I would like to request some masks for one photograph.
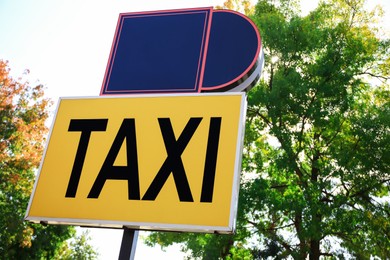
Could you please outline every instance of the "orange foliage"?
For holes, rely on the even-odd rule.
[[[29,169],[32,167],[38,167],[43,150],[44,138],[47,132],[47,128],[44,123],[48,116],[46,109],[49,104],[49,100],[43,97],[44,94],[42,85],[31,87],[28,81],[23,81],[23,78],[13,79],[9,74],[10,70],[6,61],[0,60],[0,152],[0,161],[4,164],[11,163],[21,169]],[[28,70],[24,73],[28,74]]]
[[[223,4],[222,6],[217,6],[217,9],[225,9],[237,11],[243,13],[243,14],[248,15],[252,14],[254,10],[254,7],[251,1],[252,0],[226,0]]]
[[[43,153],[43,145],[48,130],[45,124],[48,115],[47,108],[49,104],[49,100],[43,97],[44,94],[42,85],[32,86],[25,80],[21,77],[16,80],[10,76],[10,70],[6,61],[0,60],[0,193],[1,197],[0,206],[0,226],[3,230],[0,233],[0,237],[4,236],[4,240],[0,244],[0,249],[6,250],[16,244],[23,248],[27,248],[31,247],[34,230],[27,225],[23,224],[23,216],[25,208],[32,189],[34,178],[34,172],[39,165],[41,157]],[[29,73],[26,70],[24,77]]]

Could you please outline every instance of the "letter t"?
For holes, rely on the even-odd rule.
[[[77,190],[87,150],[92,130],[93,131],[106,131],[106,127],[109,119],[71,119],[69,125],[68,132],[76,132],[80,131],[81,134],[75,158],[72,170],[67,189],[65,197],[75,197]]]

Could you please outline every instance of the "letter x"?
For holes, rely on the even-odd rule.
[[[176,140],[171,123],[169,118],[158,118],[160,127],[167,153],[167,157],[142,199],[143,200],[155,200],[160,191],[171,173],[172,173],[180,201],[193,202],[193,199],[190,188],[185,171],[181,157],[182,154],[197,128],[203,118],[190,118],[190,119],[178,139]]]

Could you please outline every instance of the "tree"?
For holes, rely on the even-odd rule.
[[[7,62],[0,60],[0,176],[0,256],[4,259],[53,259],[62,245],[75,234],[75,228],[67,226],[46,226],[38,224],[34,224],[24,221],[24,217],[28,202],[33,186],[35,176],[43,151],[43,146],[47,129],[44,122],[48,117],[48,108],[50,101],[43,97],[44,93],[43,86],[39,84],[33,87],[21,77],[15,80],[10,76]]]
[[[276,259],[289,258],[299,259],[329,257],[368,259],[375,256],[386,259],[390,254],[390,212],[389,195],[390,173],[390,137],[389,40],[384,38],[374,22],[380,13],[380,8],[370,12],[364,10],[364,2],[360,0],[332,0],[320,2],[317,8],[306,16],[302,17],[297,9],[298,2],[286,0],[273,1],[259,0],[252,18],[259,27],[266,56],[265,75],[259,84],[248,93],[248,110],[239,206],[238,231],[236,235],[224,237],[225,244],[212,248],[220,258],[241,259],[237,252],[251,259],[262,259],[270,256]],[[222,240],[221,236],[209,235],[173,235],[167,236],[163,233],[153,233],[149,238],[149,242],[168,244],[174,242],[185,242],[183,249],[191,251],[193,256],[205,256],[207,247],[199,248],[200,243]],[[227,250],[229,254],[220,253]]]
[[[89,244],[88,243],[90,239],[89,235],[88,237],[89,232],[88,230],[83,232],[79,235],[72,239],[71,239],[70,243],[65,243],[62,247],[60,252],[57,258],[63,260],[89,260],[96,259],[98,255],[98,254],[93,247]]]

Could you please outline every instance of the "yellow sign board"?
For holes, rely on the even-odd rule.
[[[60,99],[56,115],[49,139],[25,219],[36,222],[113,227],[126,227],[141,229],[193,231],[230,233],[234,231],[238,192],[246,102],[244,93],[220,93],[216,94],[164,95],[144,95],[129,97],[98,97],[77,99],[65,98]]]

